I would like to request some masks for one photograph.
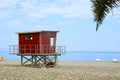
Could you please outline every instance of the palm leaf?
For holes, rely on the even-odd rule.
[[[120,0],[91,0],[92,4],[92,7],[94,16],[94,20],[96,23],[96,32],[98,30],[99,26],[100,26],[107,15],[109,13],[114,9],[112,8],[116,8],[120,5],[118,5],[120,2]]]

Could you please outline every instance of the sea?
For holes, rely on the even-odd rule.
[[[58,57],[58,60],[69,61],[96,61],[94,60],[98,59],[102,61],[112,61],[114,59],[120,60],[120,52],[88,52],[74,51],[67,51],[66,53],[61,55],[61,56]],[[20,60],[20,56],[14,55],[9,54],[9,51],[0,51],[0,56],[3,56],[4,58],[4,60]]]

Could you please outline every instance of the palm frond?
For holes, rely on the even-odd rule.
[[[92,4],[92,7],[94,16],[94,20],[96,23],[96,32],[98,30],[99,26],[100,26],[107,15],[109,13],[114,9],[112,8],[116,8],[120,5],[118,5],[120,2],[120,0],[91,0]]]

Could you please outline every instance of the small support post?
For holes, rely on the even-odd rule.
[[[32,59],[31,64],[32,68],[34,65],[34,56],[32,54],[31,59]]]
[[[23,55],[21,55],[21,64],[23,67]]]
[[[56,67],[57,63],[57,54],[55,54],[54,58],[55,56],[55,60],[54,64]]]
[[[37,66],[37,56],[36,55],[34,56],[35,60],[35,64],[33,65]]]
[[[44,56],[44,62],[43,63],[45,68],[46,64],[46,56]]]

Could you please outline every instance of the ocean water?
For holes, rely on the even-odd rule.
[[[70,52],[69,51],[64,54],[58,57],[59,60],[76,61],[95,61],[97,59],[101,59],[103,61],[112,61],[112,59],[115,59],[120,60],[120,52],[74,52],[76,51]],[[10,56],[9,51],[0,51],[0,56],[3,56],[5,60],[20,60],[20,56],[15,55],[11,55]]]
[[[67,52],[66,54],[59,57],[60,60],[66,60],[79,61],[95,61],[97,59],[101,59],[103,61],[112,61],[114,59],[120,60],[120,52]]]

